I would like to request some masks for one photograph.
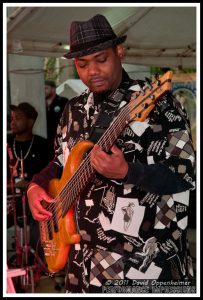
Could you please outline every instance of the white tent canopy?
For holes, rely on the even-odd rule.
[[[196,19],[197,7],[193,6],[152,6],[131,6],[127,3],[125,7],[110,7],[106,5],[96,6],[77,6],[66,6],[69,4],[64,4],[64,6],[57,6],[47,7],[43,6],[11,7],[7,7],[7,49],[8,53],[13,54],[27,55],[45,57],[60,57],[67,52],[64,47],[68,45],[69,39],[68,35],[71,22],[77,20],[86,20],[98,13],[105,15],[118,35],[122,35],[127,34],[127,39],[125,43],[126,51],[126,55],[124,63],[138,65],[168,67],[180,67],[185,68],[196,67]]]

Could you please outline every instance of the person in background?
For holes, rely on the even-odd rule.
[[[46,102],[47,122],[47,138],[53,148],[54,144],[54,140],[56,132],[57,126],[58,124],[64,108],[68,100],[67,98],[60,96],[56,93],[56,85],[54,81],[52,80],[46,80],[45,83],[45,94]]]
[[[90,152],[90,167],[81,167],[81,181],[85,179],[88,172],[95,171],[95,176],[90,177],[85,187],[75,201],[74,212],[75,223],[80,237],[80,242],[76,232],[75,243],[71,247],[66,267],[66,293],[101,293],[108,289],[108,285],[117,280],[143,279],[170,280],[188,280],[193,278],[192,263],[188,248],[187,223],[189,204],[189,191],[195,188],[194,175],[194,168],[195,160],[188,117],[186,113],[170,91],[162,95],[149,115],[143,122],[135,121],[130,122],[120,134],[108,152],[104,151],[106,147],[96,144]],[[122,67],[122,60],[124,56],[124,48],[121,44],[126,40],[126,36],[117,37],[106,18],[101,15],[97,15],[86,21],[72,21],[70,32],[70,51],[64,56],[68,59],[74,59],[75,65],[80,78],[88,88],[85,92],[69,101],[65,108],[57,130],[55,154],[55,158],[40,173],[36,174],[28,185],[27,194],[30,208],[35,219],[41,221],[52,219],[53,214],[41,205],[42,198],[48,203],[56,202],[48,194],[48,185],[51,179],[60,177],[72,149],[78,142],[94,138],[98,128],[103,130],[103,116],[108,117],[108,111],[113,115],[118,100],[122,101],[120,105],[127,104],[133,91],[142,91],[143,85],[140,81],[131,79]],[[77,192],[80,176],[70,181],[73,186],[73,191]],[[124,217],[123,207],[130,207],[131,213]],[[117,123],[115,132],[122,123]],[[104,142],[108,142],[108,135]],[[91,107],[86,103],[91,103]],[[59,200],[63,207],[63,202]]]
[[[33,127],[38,116],[38,113],[32,105],[26,102],[22,102],[17,105],[10,105],[11,114],[10,117],[10,127],[12,134],[7,136],[8,160],[8,164],[7,181],[10,182],[11,176],[15,187],[15,193],[21,196],[21,192],[25,191],[27,183],[31,180],[33,176],[44,168],[52,158],[50,154],[48,140],[33,133]],[[41,259],[44,259],[43,250],[39,242],[39,223],[33,219],[27,202],[27,219],[30,226],[30,233],[29,246],[34,249]],[[22,202],[20,199],[17,203],[17,213],[19,216],[22,212]],[[10,172],[11,168],[13,172]]]

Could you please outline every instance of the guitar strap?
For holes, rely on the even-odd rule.
[[[126,90],[122,88],[118,89],[109,95],[106,100],[103,101],[101,110],[100,111],[99,115],[95,123],[92,127],[89,138],[92,142],[97,143],[97,142],[104,133],[111,123],[116,116],[119,111],[119,108],[122,101],[125,101],[125,105],[130,99],[130,97],[133,91],[126,89]],[[129,87],[129,82],[128,84],[128,89]]]

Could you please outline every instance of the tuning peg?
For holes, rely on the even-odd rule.
[[[157,73],[153,76],[155,76],[155,81],[158,87],[161,83],[159,79],[159,74]]]
[[[136,80],[136,82],[142,89],[145,85],[145,81],[143,80],[138,80],[140,79]]]
[[[137,94],[135,93],[134,93],[130,96],[129,94],[129,101],[132,97],[132,99],[136,99],[137,98]]]
[[[142,105],[144,109],[148,108],[149,106],[149,104],[147,103],[145,103]]]
[[[136,118],[140,118],[141,117],[141,113],[136,113],[135,116]]]
[[[155,97],[152,93],[151,95],[150,93],[149,98],[153,100]]]
[[[139,91],[143,96],[145,93],[143,88],[145,85],[145,81],[143,80],[136,80],[136,84],[138,84],[140,89]]]
[[[145,92],[141,86],[140,88],[140,92],[143,96],[145,93]]]
[[[146,84],[151,91],[152,87],[151,80],[149,78],[145,77]]]

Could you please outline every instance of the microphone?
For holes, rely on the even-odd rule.
[[[12,167],[15,165],[15,160],[13,156],[13,154],[10,146],[7,142],[7,149],[9,157],[9,166]]]

